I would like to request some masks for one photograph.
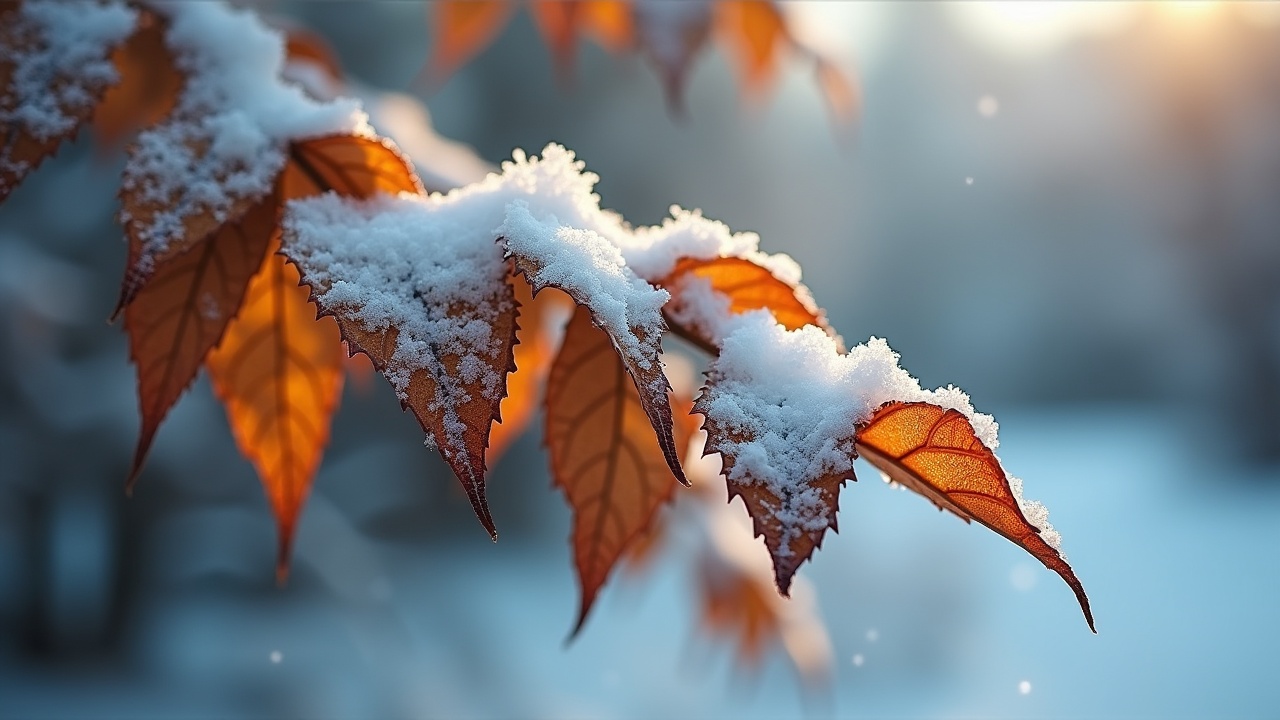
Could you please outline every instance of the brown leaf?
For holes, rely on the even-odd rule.
[[[607,49],[615,52],[628,49],[633,42],[634,32],[630,9],[626,3],[614,0],[535,0],[527,5],[535,23],[552,54],[558,72],[562,78],[571,79],[579,35],[590,37]]]
[[[720,342],[716,318],[706,317],[688,295],[699,282],[709,284],[711,289],[726,298],[730,313],[737,314],[757,309],[769,309],[778,322],[790,330],[812,324],[834,336],[835,332],[829,325],[822,310],[815,304],[807,288],[790,284],[774,275],[770,270],[748,259],[732,257],[705,259],[683,258],[659,285],[671,292],[672,298],[664,309],[664,316],[673,331],[697,345],[714,354]]]
[[[633,541],[649,527],[659,507],[671,498],[676,485],[637,390],[607,333],[594,325],[589,310],[579,306],[571,320],[547,383],[546,438],[555,484],[563,490],[575,516],[572,540],[582,600],[573,635],[581,630],[591,606],[614,565]],[[690,433],[682,432],[675,439],[678,447],[686,450]],[[687,423],[676,426],[678,430],[689,428]]]
[[[788,44],[789,36],[787,28],[778,6],[770,0],[733,0],[714,3],[714,23],[722,42],[727,45],[741,75],[744,87],[748,93],[758,94],[767,89],[776,72],[779,50]]]
[[[671,409],[667,396],[670,386],[663,372],[661,360],[661,336],[644,327],[628,328],[636,339],[635,347],[639,350],[623,351],[631,344],[620,342],[621,338],[610,337],[614,347],[639,392],[640,401],[655,431],[668,466],[682,484],[689,485],[681,467],[680,453],[673,435]],[[512,258],[518,271],[524,274],[535,294],[547,287],[559,287],[552,283],[538,280],[543,269],[536,258],[514,253]],[[562,287],[578,305],[591,309],[593,299],[576,290]],[[603,328],[603,323],[596,324]]]
[[[121,76],[121,81],[107,91],[93,116],[94,129],[101,147],[114,147],[126,137],[163,119],[175,106],[184,81],[165,42],[166,23],[163,18],[145,10],[140,12],[139,29],[125,44],[115,50],[112,58]]]
[[[820,546],[828,528],[837,530],[838,495],[845,481],[854,477],[851,457],[846,468],[812,477],[790,478],[761,477],[750,473],[734,478],[733,470],[739,459],[735,447],[755,440],[740,429],[721,426],[707,411],[705,403],[715,393],[717,377],[713,367],[706,390],[694,410],[707,416],[704,428],[707,434],[705,452],[721,454],[730,502],[736,496],[741,496],[752,519],[755,535],[763,537],[772,558],[775,579],[779,593],[789,595],[792,578],[797,570]]]
[[[221,344],[207,357],[207,365],[216,394],[224,404],[237,446],[256,468],[277,519],[279,531],[278,580],[286,576],[289,551],[297,519],[329,438],[331,418],[340,398],[344,365],[341,341],[335,321],[330,317],[317,318],[315,305],[308,301],[309,289],[301,285],[298,271],[279,254],[268,255],[259,273],[253,278],[238,316],[228,328]]]
[[[506,24],[514,10],[514,3],[504,0],[443,0],[431,4],[433,46],[432,55],[429,65],[432,77],[438,82],[445,80],[458,68],[489,45]]]
[[[379,192],[395,195],[400,192],[423,193],[423,186],[407,157],[389,139],[351,135],[334,135],[291,143],[289,161],[281,175],[282,200],[286,201],[318,194],[331,190],[345,196],[367,198]]]
[[[287,163],[276,180],[280,203],[332,191],[345,196],[366,198],[378,193],[423,192],[421,183],[408,159],[387,139],[355,135],[332,135],[291,143]],[[159,267],[198,243],[227,222],[236,222],[256,201],[250,197],[239,197],[221,220],[208,211],[183,214],[184,232],[162,251],[146,256],[141,234],[137,229],[151,226],[157,213],[172,214],[174,199],[150,199],[142,192],[145,182],[122,189],[121,198],[128,245],[126,272],[115,314],[119,313],[150,280]]]
[[[116,80],[109,71],[109,59],[116,44],[103,41],[98,57],[84,57],[82,63],[67,68],[66,58],[51,56],[50,37],[57,29],[25,12],[23,2],[6,2],[0,6],[0,101],[0,201],[4,200],[15,187],[46,158],[52,155],[64,140],[71,139],[89,118],[107,90]]]
[[[560,345],[564,321],[570,318],[573,302],[566,294],[554,289],[547,289],[535,296],[524,278],[513,273],[508,278],[520,309],[519,329],[513,355],[515,370],[507,378],[507,394],[500,404],[500,422],[491,428],[488,455],[490,462],[496,461],[523,432],[543,400],[544,385],[557,349]],[[562,329],[553,328],[558,323]]]
[[[242,303],[250,280],[261,266],[277,224],[278,197],[274,194],[257,203],[238,221],[226,224],[192,248],[163,265],[124,310],[124,321],[130,344],[130,354],[137,367],[141,430],[128,481],[131,487],[137,477],[160,422],[194,378],[209,351],[217,344]]]
[[[740,662],[750,669],[758,669],[766,651],[776,644],[784,650],[802,679],[811,686],[824,686],[830,676],[832,653],[830,640],[817,611],[812,586],[798,582],[792,598],[784,599],[777,594],[768,559],[735,507],[698,496],[703,541],[696,550],[701,608],[700,629],[709,635],[737,641]]]
[[[307,246],[291,231],[286,233],[285,248],[304,271],[304,280],[314,288],[314,296],[325,314],[336,318],[343,337],[353,352],[365,352],[378,370],[392,382],[404,408],[411,410],[462,484],[481,523],[495,540],[497,532],[485,498],[486,451],[491,425],[498,418],[500,404],[506,393],[506,376],[513,368],[513,347],[515,343],[518,311],[512,286],[502,280],[507,268],[497,247],[492,247],[496,273],[480,298],[451,294],[446,302],[434,299],[401,278],[388,275],[366,285],[366,291],[385,293],[386,304],[411,308],[412,315],[392,321],[370,321],[361,315],[367,304],[326,297],[335,281],[324,266],[314,265]],[[428,326],[483,324],[489,329],[485,338],[468,341],[441,340],[433,326],[425,335],[415,335],[410,324],[420,316]],[[365,262],[363,256],[344,259],[349,263]]]
[[[1029,522],[996,456],[976,436],[969,420],[958,411],[918,402],[914,403],[890,403],[880,408],[870,421],[857,430],[856,447],[859,454],[895,481],[931,500],[941,509],[947,510],[967,521],[976,520],[1019,545],[1064,579],[1074,592],[1091,630],[1095,627],[1088,599],[1080,582],[1057,550],[1042,538],[1040,529]]]

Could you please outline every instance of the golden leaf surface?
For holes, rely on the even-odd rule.
[[[1096,632],[1088,600],[1082,585],[1059,551],[1042,538],[1040,529],[1028,521],[1022,506],[996,456],[976,436],[969,420],[960,412],[926,403],[889,403],[878,410],[871,420],[857,430],[856,447],[860,455],[896,482],[928,498],[940,508],[952,512],[966,521],[975,520],[1017,544],[1063,578],[1075,594],[1090,628]]]
[[[720,345],[715,318],[705,317],[690,297],[699,283],[709,285],[711,290],[726,299],[729,313],[737,314],[759,309],[769,309],[778,322],[791,331],[810,324],[820,327],[831,335],[835,333],[805,287],[794,285],[777,277],[771,270],[748,259],[732,257],[705,259],[682,258],[660,284],[673,295],[664,310],[664,316],[673,331],[702,348],[714,354]]]
[[[594,325],[588,310],[579,306],[569,324],[562,347],[553,364],[547,385],[545,444],[549,450],[554,483],[564,492],[573,512],[572,542],[582,601],[573,634],[581,629],[598,593],[620,556],[649,528],[659,507],[671,499],[677,481],[668,465],[636,386],[607,333]],[[682,451],[688,448],[690,424],[679,423],[675,442]]]
[[[296,522],[330,436],[330,420],[338,405],[343,380],[344,362],[341,340],[335,321],[329,317],[317,318],[316,306],[308,300],[309,288],[300,285],[300,274],[281,254],[268,254],[259,273],[252,279],[239,314],[227,329],[222,342],[208,357],[206,362],[215,391],[224,406],[238,447],[257,469],[280,528],[277,576],[283,581]]]
[[[249,281],[261,268],[277,224],[278,198],[274,194],[259,202],[237,221],[223,225],[216,233],[161,266],[156,274],[124,310],[124,328],[129,337],[131,358],[137,367],[141,430],[129,477],[129,485],[134,483],[161,421],[195,377],[207,354],[219,341],[244,300]]]

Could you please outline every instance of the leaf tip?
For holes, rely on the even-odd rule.
[[[293,522],[281,522],[278,528],[278,540],[275,570],[275,581],[278,589],[283,589],[287,584],[289,576],[293,536]]]

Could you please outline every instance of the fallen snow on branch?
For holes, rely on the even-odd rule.
[[[169,23],[165,39],[186,82],[170,119],[141,133],[131,150],[123,181],[124,190],[143,203],[160,207],[145,223],[131,227],[143,244],[144,256],[164,251],[169,243],[184,236],[186,219],[200,213],[210,213],[219,224],[234,210],[266,196],[286,161],[287,141],[333,134],[371,133],[358,101],[343,98],[324,103],[311,98],[298,85],[282,80],[286,49],[281,33],[263,25],[254,12],[217,3],[183,2],[152,2],[147,4]]]
[[[466,348],[486,342],[482,329],[462,317],[443,317],[443,308],[479,303],[505,270],[498,239],[509,253],[533,260],[535,286],[550,283],[582,299],[624,353],[660,337],[665,328],[661,312],[671,294],[650,284],[667,276],[680,258],[742,257],[762,265],[787,282],[799,284],[800,270],[789,257],[760,253],[755,233],[733,233],[723,224],[677,208],[661,226],[632,228],[618,214],[601,209],[594,187],[598,178],[562,146],[548,145],[539,159],[517,151],[501,172],[445,195],[402,195],[361,204],[331,196],[293,201],[287,212],[285,251],[303,265],[306,275],[322,279],[315,290],[323,305],[348,307],[368,330],[400,327],[398,357],[403,364],[389,375],[395,384],[427,359],[413,348],[425,343]],[[849,470],[854,454],[854,429],[888,401],[924,402],[959,411],[969,419],[979,440],[992,450],[999,446],[994,418],[975,411],[967,395],[953,386],[927,391],[898,364],[899,356],[877,337],[842,353],[837,340],[813,325],[789,332],[765,309],[729,317],[726,302],[708,291],[702,299],[682,297],[682,313],[701,313],[722,332],[723,341],[703,403],[708,418],[740,441],[721,448],[735,457],[731,480],[767,482],[776,496],[790,499],[781,517],[797,529],[826,525],[830,512],[816,492],[806,492],[807,480]],[[1012,487],[1026,515],[1052,544],[1056,539],[1040,504],[1022,501],[1019,482]],[[423,318],[423,302],[442,310]]]
[[[113,47],[124,41],[136,28],[137,12],[120,2],[27,2],[18,6],[12,25],[2,31],[7,40],[2,61],[13,66],[10,85],[14,101],[11,107],[0,107],[0,126],[17,125],[41,142],[73,132],[85,113],[96,105],[103,90],[117,82],[120,77],[109,56]]]

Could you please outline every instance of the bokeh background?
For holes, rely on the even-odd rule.
[[[764,249],[796,257],[817,299],[849,342],[884,336],[927,387],[956,382],[1001,423],[1002,460],[1051,511],[1069,557],[1091,596],[1100,634],[1090,635],[1066,586],[1010,543],[883,485],[868,466],[843,495],[839,531],[805,568],[834,653],[827,689],[807,692],[781,652],[750,673],[737,669],[733,647],[699,629],[695,570],[678,538],[643,575],[614,578],[578,641],[565,645],[578,600],[568,552],[569,512],[550,484],[536,426],[491,471],[490,498],[503,541],[491,545],[450,475],[382,382],[348,385],[325,462],[299,528],[292,579],[283,591],[273,584],[274,527],[254,473],[237,451],[205,380],[198,381],[165,423],[134,498],[121,492],[138,425],[132,373],[121,329],[106,324],[125,259],[114,217],[120,156],[98,152],[86,138],[66,148],[0,206],[0,716],[7,717],[913,717],[1274,717],[1280,700],[1275,649],[1280,641],[1280,6],[1257,3],[788,3],[799,29],[861,84],[862,109],[855,130],[833,129],[806,63],[787,63],[769,97],[744,105],[727,58],[709,50],[693,65],[684,117],[674,119],[646,62],[583,46],[573,88],[561,84],[528,16],[521,13],[493,46],[432,94],[415,84],[429,51],[427,14],[418,3],[265,3],[263,7],[326,36],[356,81],[423,97],[440,134],[468,144],[488,163],[555,141],[574,149],[601,178],[602,202],[636,223],[658,223],[674,202],[761,235]]]

